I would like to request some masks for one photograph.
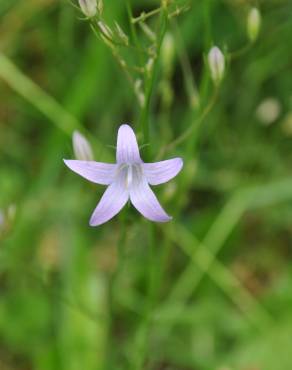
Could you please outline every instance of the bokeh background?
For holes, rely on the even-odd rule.
[[[174,1],[169,4],[170,20],[162,22],[163,12],[157,12],[140,24],[131,25],[130,19],[158,8],[161,4],[155,0],[125,2],[104,0],[103,23],[114,29],[115,20],[129,38],[129,46],[113,46],[91,30],[89,22],[70,2],[54,0],[0,0],[0,345],[0,370],[140,370],[291,370],[292,306],[292,20],[292,3],[288,0],[234,0]],[[89,228],[88,219],[105,188],[88,183],[65,168],[62,158],[73,158],[72,132],[77,129],[91,142],[96,160],[113,160],[118,125],[130,122],[137,133],[143,157],[153,162],[161,152],[164,158],[183,156],[185,165],[181,174],[169,183],[154,189],[164,207],[175,219],[168,224],[158,225],[145,220],[131,207],[126,207],[120,215],[101,227]],[[213,44],[218,45],[227,57],[225,77],[215,95],[206,63],[207,52]],[[250,6],[258,6],[263,16],[259,38],[252,44],[247,40],[246,19]],[[187,139],[168,150],[163,150],[191,126],[195,128]],[[141,109],[135,95],[143,95],[145,88],[149,98],[147,109]],[[150,86],[143,83],[143,68],[147,64],[151,71]],[[127,74],[118,66],[122,58],[127,64]],[[157,46],[166,32],[167,41],[159,50]],[[143,127],[150,130],[147,139]],[[134,81],[135,93],[129,79]]]

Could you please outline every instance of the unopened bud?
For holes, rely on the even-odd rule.
[[[79,132],[78,131],[74,131],[72,139],[73,144],[73,148],[74,154],[76,159],[80,160],[89,161],[93,161],[94,158],[92,149],[90,144],[86,138]]]
[[[257,39],[259,32],[261,24],[261,15],[258,9],[254,7],[250,9],[247,19],[247,32],[249,39],[253,42]]]
[[[142,81],[141,79],[137,79],[135,82],[134,89],[140,105],[142,107],[144,107],[145,103],[145,96],[143,92],[142,85]]]
[[[276,121],[279,117],[281,113],[281,106],[280,102],[276,99],[272,97],[268,98],[267,98],[261,102],[257,108],[256,113],[256,115],[259,121],[264,125],[269,125]]]
[[[141,28],[145,34],[149,39],[150,41],[155,42],[156,40],[156,34],[146,23],[142,22],[139,23],[139,24]]]
[[[85,16],[91,18],[95,16],[97,12],[97,1],[95,0],[79,0],[79,4],[81,9]]]
[[[104,7],[103,2],[103,0],[98,0],[97,7],[98,13],[101,15],[103,12]]]
[[[175,46],[174,39],[171,33],[167,32],[164,37],[161,47],[161,59],[164,70],[168,73],[172,68],[174,58],[175,50]]]
[[[225,66],[225,59],[223,54],[219,48],[215,46],[213,47],[212,47],[208,54],[208,62],[212,80],[217,85],[220,83],[224,76]]]
[[[154,65],[154,58],[150,57],[147,62],[145,68],[146,72],[150,75],[153,69]]]
[[[118,36],[122,43],[124,43],[127,47],[129,43],[129,41],[128,37],[122,29],[116,21],[115,23],[116,31]]]
[[[103,36],[107,39],[111,41],[113,40],[113,33],[109,26],[107,26],[104,22],[100,21],[97,23],[100,30]]]

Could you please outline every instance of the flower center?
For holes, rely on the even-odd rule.
[[[132,183],[133,177],[133,166],[131,165],[129,165],[127,171],[125,183],[126,188],[130,187]]]
[[[121,180],[126,189],[129,189],[133,183],[138,181],[141,177],[142,173],[142,168],[141,164],[136,164],[138,163],[132,164],[130,164],[126,163],[128,164],[123,164],[118,167],[117,174]]]

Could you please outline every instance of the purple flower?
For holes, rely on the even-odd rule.
[[[140,213],[149,220],[157,222],[168,222],[171,218],[164,210],[159,203],[155,195],[152,191],[149,185],[156,185],[164,183],[176,176],[182,168],[183,162],[181,158],[175,158],[163,161],[152,163],[144,163],[140,156],[138,144],[133,130],[128,124],[122,124],[118,131],[116,158],[116,164],[111,164],[91,161],[69,160],[64,160],[65,164],[73,171],[92,182],[108,186],[100,201],[92,214],[90,221],[90,226],[97,226],[106,222],[116,215],[124,206],[129,200]]]

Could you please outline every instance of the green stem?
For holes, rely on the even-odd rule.
[[[155,15],[160,13],[162,9],[161,7],[160,7],[153,10],[148,12],[149,13],[142,12],[139,17],[133,18],[131,23],[134,24],[138,22],[143,21],[143,22],[148,18]]]
[[[143,52],[140,46],[137,34],[135,25],[132,20],[133,20],[133,14],[130,2],[131,1],[127,0],[127,10],[130,27],[131,33],[135,47],[137,48],[139,57],[140,67],[143,68],[143,59],[142,54]]]
[[[177,146],[186,140],[192,135],[193,135],[195,139],[197,138],[197,134],[200,127],[206,117],[212,109],[217,99],[218,93],[218,89],[216,88],[208,104],[202,112],[200,116],[198,117],[193,118],[193,123],[179,136],[176,139],[161,150],[157,157],[160,158],[164,155],[164,153],[172,150]]]
[[[184,42],[177,24],[176,20],[172,20],[171,22],[176,42],[179,60],[180,62],[183,74],[185,88],[188,95],[189,103],[191,110],[195,110],[199,107],[200,103],[200,99],[196,85],[190,61],[185,47]]]
[[[17,68],[4,54],[0,53],[0,77],[14,90],[25,99],[28,101],[42,113],[57,127],[66,134],[70,136],[75,129],[80,129],[81,125],[78,120],[63,108],[54,98],[49,95]]]
[[[156,54],[154,58],[154,64],[151,69],[149,77],[147,76],[148,70],[145,71],[145,100],[144,105],[141,112],[140,121],[140,126],[142,130],[144,138],[144,142],[147,143],[149,140],[149,119],[151,99],[153,90],[154,83],[156,76],[158,67],[159,55],[164,35],[166,31],[167,19],[167,13],[164,8],[161,14],[158,31],[157,45],[156,50]]]
[[[244,55],[245,54],[252,48],[253,44],[254,43],[250,42],[238,50],[236,51],[231,52],[227,54],[229,61],[232,61]]]

